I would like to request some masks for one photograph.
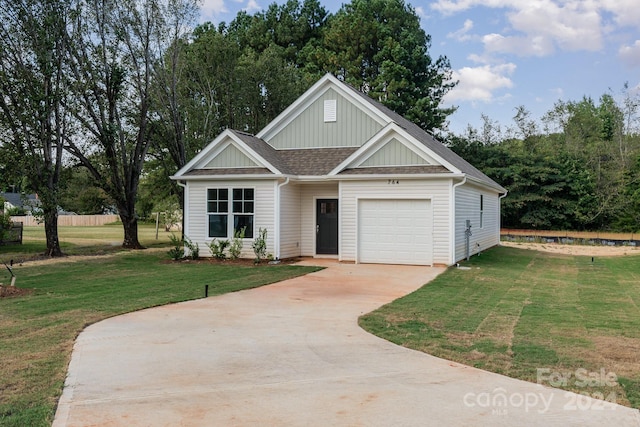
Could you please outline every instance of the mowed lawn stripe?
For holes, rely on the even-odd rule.
[[[637,303],[640,299],[640,283],[630,278],[640,277],[640,257],[597,258],[591,263],[591,257],[564,255],[512,248],[497,247],[472,258],[469,262],[463,263],[469,270],[451,268],[432,282],[413,293],[362,317],[359,324],[367,330],[393,342],[451,360],[534,382],[538,380],[538,368],[573,376],[570,381],[559,386],[568,390],[614,399],[618,403],[640,407],[640,327],[640,314]],[[580,374],[614,373],[619,379],[619,385],[590,384],[586,386],[576,377],[576,370]]]

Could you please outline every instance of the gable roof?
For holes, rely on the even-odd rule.
[[[414,138],[418,141],[423,144],[436,154],[447,161],[462,173],[469,175],[477,180],[506,192],[504,188],[440,142],[435,139],[432,135],[404,117],[349,85],[343,82],[345,87],[349,89],[353,95],[358,97],[370,104],[388,117],[393,122],[405,130]]]
[[[209,177],[235,175],[300,176],[336,176],[371,174],[435,174],[450,173],[463,174],[472,180],[493,188],[501,192],[507,192],[504,188],[438,141],[431,135],[412,122],[375,100],[328,73],[310,88],[255,136],[248,133],[227,129],[171,178],[178,179],[190,176]],[[269,139],[290,123],[329,88],[336,90],[384,127],[378,133],[358,147],[289,149],[278,150],[268,143]],[[435,159],[440,165],[425,164],[408,166],[398,165],[363,165],[365,159],[372,155],[372,151],[380,148],[376,141],[393,131],[407,141],[408,147],[428,159]],[[257,161],[257,168],[226,168],[206,169],[201,163],[227,136]]]

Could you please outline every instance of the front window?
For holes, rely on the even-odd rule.
[[[233,197],[234,235],[239,232],[245,227],[245,238],[253,238],[254,200],[254,190],[246,188],[247,189],[233,189]]]
[[[207,200],[208,224],[209,231],[208,236],[212,238],[227,238],[228,210],[228,189],[208,189],[207,194]]]
[[[207,189],[208,236],[211,238],[230,238],[236,233],[245,228],[245,238],[253,238],[254,210],[254,189],[244,188],[234,188],[231,192],[228,188]],[[230,192],[232,197],[230,201]]]

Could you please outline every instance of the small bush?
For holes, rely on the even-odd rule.
[[[266,256],[267,246],[266,242],[267,236],[267,229],[259,228],[258,236],[257,236],[252,244],[252,247],[256,257],[255,262],[259,264]]]
[[[218,240],[214,238],[209,245],[209,248],[214,258],[222,260],[226,259],[225,250],[231,243],[227,240]]]
[[[234,237],[231,242],[229,248],[229,252],[231,259],[237,259],[240,257],[243,246],[243,240],[245,236],[246,227],[244,227],[240,230],[235,232]]]
[[[199,258],[199,246],[197,242],[194,244],[186,235],[184,238],[184,244],[188,250],[189,251],[189,255],[187,256],[191,259],[196,260]]]
[[[171,259],[175,260],[179,260],[184,258],[184,244],[182,239],[178,237],[173,233],[169,237],[172,247],[168,252]]]

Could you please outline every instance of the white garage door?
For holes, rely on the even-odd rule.
[[[364,263],[411,264],[418,265],[432,265],[432,212],[430,200],[405,200],[385,199],[383,200],[360,200],[358,206],[358,261]]]

